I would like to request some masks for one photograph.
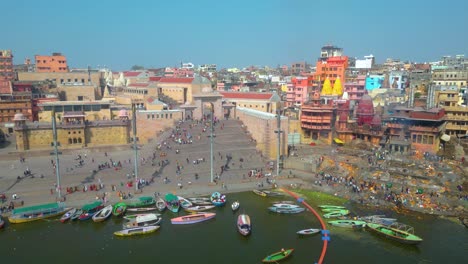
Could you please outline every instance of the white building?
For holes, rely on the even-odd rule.
[[[358,69],[371,69],[374,64],[375,59],[373,55],[371,54],[372,55],[364,56],[364,59],[359,60],[358,58],[355,63],[355,68]]]

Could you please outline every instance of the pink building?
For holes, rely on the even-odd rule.
[[[304,77],[293,77],[290,84],[288,84],[288,90],[286,96],[286,102],[285,106],[287,107],[291,107],[297,105],[297,106],[301,105],[309,99],[308,96],[309,95],[308,90],[308,84],[310,80],[310,78]]]
[[[345,91],[348,95],[348,99],[351,100],[360,100],[367,92],[365,88],[365,80],[366,76],[362,75],[359,75],[356,79],[355,81],[345,83],[344,88],[344,93]]]

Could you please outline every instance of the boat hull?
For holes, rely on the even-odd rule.
[[[319,229],[306,229],[302,230],[295,232],[300,235],[313,235],[321,232],[321,230]]]
[[[250,218],[249,216],[245,214],[242,214],[238,216],[237,224],[237,228],[239,233],[244,236],[247,236],[251,234],[252,227]]]
[[[423,241],[423,239],[412,234],[393,228],[379,224],[368,223],[366,226],[368,230],[377,235],[391,240],[397,242],[405,244],[414,245],[418,244]]]
[[[44,219],[55,217],[61,215],[65,213],[65,210],[64,210],[43,216],[39,216],[28,218],[21,218],[23,217],[18,218],[13,216],[8,218],[8,221],[11,223],[16,224],[21,223],[25,223],[39,220]]]
[[[123,203],[118,203],[114,205],[112,212],[113,215],[117,217],[123,216],[125,214],[127,207],[127,205],[126,204],[122,202]]]
[[[179,224],[179,225],[184,224],[193,224],[203,222],[214,218],[217,215],[214,213],[198,213],[200,214],[196,214],[179,217],[171,219],[171,223],[176,225]]]
[[[270,255],[266,257],[261,261],[264,263],[277,263],[277,262],[289,257],[292,253],[293,253],[294,249],[288,249],[286,250],[277,252]]]
[[[363,228],[366,224],[366,222],[365,221],[353,220],[338,220],[334,221],[329,221],[328,223],[332,226],[334,226],[346,228],[355,228],[355,229],[359,228]]]
[[[121,231],[114,232],[114,235],[123,237],[132,236],[143,235],[152,233],[156,231],[161,227],[159,226],[148,226],[146,227],[139,227],[121,230]]]

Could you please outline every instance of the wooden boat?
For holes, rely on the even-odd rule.
[[[180,206],[185,209],[191,207],[193,207],[194,206],[192,202],[191,202],[187,199],[183,197],[179,196],[177,196],[177,197],[179,201]]]
[[[423,239],[415,235],[414,234],[414,229],[409,226],[397,223],[387,226],[381,224],[371,223],[367,223],[366,226],[370,231],[379,235],[401,243],[408,244],[417,244],[423,241]]]
[[[136,227],[122,230],[114,232],[114,235],[119,236],[129,236],[142,235],[152,233],[156,231],[161,227],[159,226],[145,226],[141,227]]]
[[[78,218],[79,220],[84,221],[92,218],[97,212],[103,208],[103,206],[101,202],[99,201],[97,201],[92,203],[84,205],[82,208],[83,212]]]
[[[265,192],[260,190],[255,189],[251,191],[254,191],[252,192],[260,196],[265,197],[267,196],[267,192],[266,194]]]
[[[349,210],[340,210],[338,211],[329,212],[329,213],[323,215],[324,218],[334,218],[344,216],[349,214]]]
[[[156,214],[151,213],[147,214],[140,214],[127,216],[123,216],[126,221],[123,225],[123,228],[126,229],[137,227],[139,227],[157,225],[161,222],[162,219],[159,214]]]
[[[163,199],[159,196],[157,196],[156,199],[156,208],[161,212],[165,210],[166,208],[166,204],[164,200],[165,199]]]
[[[155,204],[155,201],[153,197],[149,196],[142,196],[127,202],[126,201],[127,207],[141,207],[150,206]]]
[[[275,203],[271,206],[283,209],[289,209],[296,208],[300,208],[300,206],[299,205],[291,204],[290,204]]]
[[[209,210],[215,208],[215,206],[214,205],[200,206],[197,205],[197,206],[190,207],[185,209],[186,211],[191,212],[199,212]]]
[[[333,226],[348,228],[361,228],[365,226],[366,224],[366,222],[365,221],[355,220],[335,220],[333,221],[329,221],[328,223]]]
[[[386,218],[385,215],[375,215],[371,216],[359,217],[358,220],[361,220],[370,223],[374,223],[386,225],[390,225],[396,222],[398,220],[395,218]]]
[[[187,199],[189,200],[193,203],[202,202],[210,202],[210,198],[208,197],[191,197]]]
[[[321,232],[321,229],[314,229],[310,228],[312,229],[304,229],[296,232],[297,234],[302,235],[311,235],[316,234]]]
[[[128,208],[127,211],[130,212],[146,212],[158,210],[157,209],[156,207],[143,207],[141,208]]]
[[[71,216],[70,221],[74,221],[78,219],[79,217],[83,212],[83,210],[81,209],[79,209]]]
[[[109,218],[111,216],[113,209],[112,205],[108,205],[100,210],[94,215],[92,216],[92,220],[95,222],[102,222]]]
[[[284,259],[288,257],[293,253],[294,249],[288,249],[286,250],[282,250],[269,255],[262,260],[263,263],[275,263]]]
[[[212,205],[212,203],[209,199],[208,201],[204,200],[199,200],[193,201],[195,200],[189,200],[195,205],[205,206],[208,205]]]
[[[77,210],[76,208],[72,208],[72,209],[68,211],[60,218],[60,222],[64,223],[70,219]]]
[[[34,221],[53,217],[61,215],[65,213],[69,209],[65,208],[65,203],[58,203],[40,204],[38,205],[14,209],[8,219],[10,223],[22,223]]]
[[[117,217],[123,216],[125,213],[127,209],[127,207],[126,203],[122,202],[118,202],[120,203],[116,203],[113,207],[112,214]]]
[[[198,213],[196,214],[188,215],[175,218],[172,218],[171,221],[172,224],[192,224],[201,222],[206,221],[212,219],[216,216],[216,213]]]
[[[214,192],[211,196],[211,199],[210,197],[212,204],[213,204],[218,207],[223,206],[224,206],[227,200],[225,195],[218,192]]]
[[[319,205],[318,207],[322,209],[322,210],[325,209],[333,209],[338,210],[347,209],[343,206],[329,205]]]
[[[235,211],[239,209],[240,205],[239,201],[235,200],[237,201],[234,201],[231,205],[232,211]]]
[[[1,215],[0,216],[0,229],[3,228],[5,223]]]
[[[296,204],[296,202],[294,201],[276,201],[271,203],[275,204]]]
[[[300,213],[306,210],[305,209],[305,208],[300,207],[296,208],[283,208],[273,207],[274,206],[267,208],[272,212],[286,214],[293,214]]]
[[[251,232],[252,227],[250,218],[248,215],[244,214],[240,214],[238,217],[237,222],[237,228],[240,234],[244,236],[248,236]]]
[[[169,193],[165,195],[165,199],[166,207],[171,211],[175,213],[176,213],[179,211],[180,207],[180,203],[178,199],[175,195]]]
[[[264,192],[267,196],[271,197],[282,196],[285,195],[279,192],[277,192],[264,190],[261,192]]]

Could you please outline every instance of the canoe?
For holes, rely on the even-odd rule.
[[[175,218],[172,218],[171,221],[172,224],[192,224],[201,222],[206,221],[212,219],[216,216],[216,213],[198,213],[196,214],[188,215]]]
[[[232,211],[235,211],[239,209],[240,205],[241,204],[237,201],[234,201],[231,205]]]
[[[355,220],[335,220],[333,221],[329,221],[328,223],[333,226],[348,228],[361,228],[365,226],[366,224],[366,222],[365,221]]]
[[[78,219],[79,217],[83,212],[83,210],[81,209],[79,209],[71,216],[70,221],[74,221]]]
[[[156,207],[143,207],[141,208],[128,208],[127,211],[130,212],[146,212],[158,210],[157,209]]]
[[[306,208],[300,208],[302,207],[296,208],[283,208],[273,207],[269,207],[268,210],[270,210],[272,212],[286,214],[293,214],[300,213],[306,210],[304,209]]]
[[[177,196],[177,197],[179,201],[180,206],[185,209],[190,207],[194,206],[192,202],[191,202],[187,199],[183,197],[179,196]]]
[[[188,207],[190,208],[185,208],[186,211],[191,212],[197,212],[209,210],[215,208],[215,206],[214,205],[200,206],[196,205],[198,206]]]
[[[374,223],[386,225],[390,225],[396,222],[398,220],[395,218],[389,218],[383,217],[386,215],[381,215],[379,216],[375,215],[373,216],[359,217],[358,220],[361,220],[370,223]]]
[[[179,211],[180,207],[180,203],[178,199],[175,195],[169,193],[165,195],[165,199],[166,207],[171,211],[175,213],[176,213]]]
[[[268,195],[263,191],[255,189],[251,191],[254,191],[252,192],[260,196],[265,197]]]
[[[149,196],[142,196],[137,198],[136,198],[126,202],[128,208],[129,207],[141,207],[150,206],[155,204],[155,201],[153,197]]]
[[[112,214],[117,217],[122,216],[124,215],[127,209],[127,207],[126,203],[121,202],[114,205],[113,208]]]
[[[129,236],[142,235],[152,233],[159,229],[161,227],[159,226],[145,226],[143,227],[138,227],[126,229],[119,231],[114,232],[114,235],[119,236]]]
[[[53,217],[61,215],[65,213],[69,209],[66,208],[64,203],[59,202],[57,203],[41,204],[33,206],[24,207],[13,210],[11,216],[8,217],[10,223],[22,223],[34,221]]]
[[[84,221],[90,219],[100,210],[104,207],[100,201],[97,201],[92,203],[84,205],[82,208],[83,213],[78,217],[79,220]]]
[[[190,200],[190,203],[191,201],[193,205],[198,205],[203,206],[212,205],[212,203],[209,199],[208,201],[204,200]]]
[[[210,198],[208,197],[191,197],[187,199],[189,200],[193,203],[206,201],[204,202],[210,202]]]
[[[371,223],[367,223],[366,226],[369,230],[376,234],[395,241],[406,244],[417,244],[423,241],[423,239],[413,234],[414,230],[412,227],[395,223],[390,226],[386,226],[381,224]]]
[[[237,228],[240,234],[244,236],[248,236],[251,232],[252,228],[251,221],[249,216],[245,214],[241,214],[238,216],[237,223]]]
[[[157,197],[156,198],[156,205],[157,209],[161,212],[165,210],[166,208],[166,204],[164,200],[165,199],[163,199],[159,196]]]
[[[294,249],[287,249],[287,250],[276,252],[272,254],[269,255],[262,260],[263,263],[275,263],[284,259],[288,257],[293,253]]]
[[[140,214],[128,216],[125,216],[124,218],[126,222],[123,225],[123,229],[126,229],[138,227],[151,226],[158,225],[161,221],[162,219],[159,214],[155,214],[149,213],[151,214]]]
[[[267,196],[272,197],[281,196],[285,195],[283,193],[271,191],[264,190],[261,192],[264,192]]]
[[[333,218],[347,215],[349,214],[349,210],[341,210],[337,211],[334,211],[323,215],[324,218]]]
[[[347,209],[343,206],[329,205],[319,205],[318,207],[322,209],[334,209],[338,210]]]
[[[312,229],[304,229],[296,232],[297,234],[302,235],[311,235],[316,234],[321,232],[321,229],[314,229],[310,228]]]
[[[300,206],[299,205],[291,204],[290,204],[275,203],[271,206],[283,209],[289,209],[296,208],[300,208]]]
[[[225,195],[218,192],[214,192],[211,196],[211,199],[210,197],[212,204],[214,204],[216,206],[221,207],[219,206],[224,206],[227,200]]]
[[[70,219],[77,210],[76,208],[72,208],[72,209],[68,211],[60,218],[60,222],[64,223]]]
[[[93,214],[92,220],[95,222],[102,222],[109,218],[110,217],[112,213],[113,207],[112,205],[109,205],[103,208],[94,215]]]

